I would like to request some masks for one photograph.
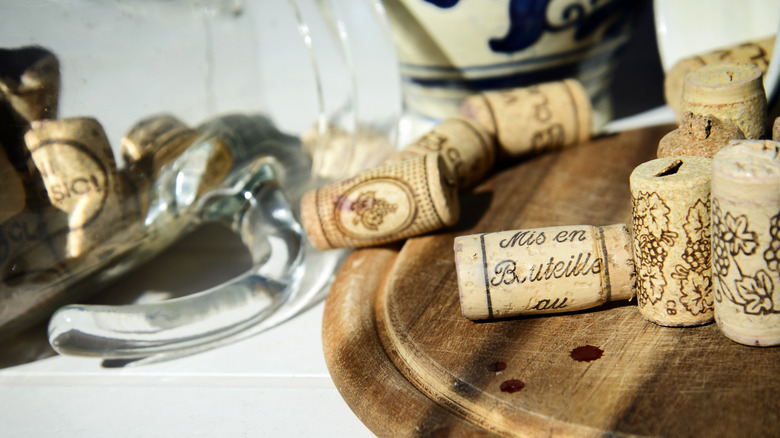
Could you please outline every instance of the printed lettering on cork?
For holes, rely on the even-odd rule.
[[[491,319],[527,314],[565,312],[594,307],[609,301],[630,298],[633,294],[633,266],[628,229],[623,225],[600,227],[582,225],[509,231],[456,237],[454,245],[462,312],[469,319]]]

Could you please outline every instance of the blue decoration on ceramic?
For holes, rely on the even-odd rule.
[[[396,33],[404,33],[396,36],[407,108],[427,117],[441,118],[456,114],[463,98],[476,92],[512,88],[573,77],[580,80],[597,107],[608,95],[608,84],[618,56],[628,41],[638,11],[644,5],[643,1],[623,0],[512,0],[508,2],[465,0],[402,0],[387,3],[388,15]]]

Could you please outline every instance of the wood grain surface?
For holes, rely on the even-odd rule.
[[[714,324],[691,328],[665,328],[642,319],[634,302],[618,302],[581,312],[539,317],[520,317],[488,322],[473,322],[461,316],[452,244],[457,235],[543,226],[630,223],[631,212],[628,176],[635,166],[654,157],[659,138],[674,127],[662,126],[602,138],[569,149],[532,158],[500,171],[469,194],[462,195],[462,218],[457,226],[437,234],[408,240],[403,246],[360,250],[352,254],[337,278],[326,303],[323,330],[325,358],[334,381],[355,414],[379,436],[461,436],[487,433],[508,436],[596,436],[607,435],[690,436],[776,436],[780,427],[780,349],[746,347],[726,339]],[[600,358],[584,362],[575,349],[588,346],[588,350],[604,352]]]

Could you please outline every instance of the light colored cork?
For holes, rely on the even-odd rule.
[[[710,194],[711,158],[691,156],[661,158],[647,162],[635,168],[630,177],[630,184],[633,212],[633,240],[637,279],[637,293],[639,310],[646,319],[663,326],[692,326],[710,322],[713,318],[711,286],[710,241]]]
[[[57,117],[60,83],[59,62],[55,55],[40,47],[25,47],[16,49],[0,49],[0,99],[5,99],[19,116],[26,121],[53,119]]]
[[[232,153],[221,139],[210,136],[189,127],[175,117],[165,114],[147,118],[135,124],[121,140],[120,153],[125,161],[126,167],[123,173],[133,183],[141,210],[145,212],[148,205],[148,188],[151,183],[160,178],[161,174],[174,167],[176,172],[186,171],[192,180],[197,180],[197,196],[201,195],[214,188],[226,177],[233,163]],[[186,152],[196,150],[200,156],[196,159],[188,159],[186,164],[175,164]]]
[[[430,232],[453,224],[457,221],[459,214],[456,183],[439,153],[430,153],[425,155],[368,170],[351,177],[308,192],[303,197],[301,203],[302,223],[312,243],[321,250],[336,248],[353,248],[379,245]]]
[[[136,163],[148,159],[150,168],[157,172],[163,166],[177,157],[201,135],[195,130],[190,128],[181,121],[170,115],[165,114],[147,118],[135,124],[122,139],[120,145],[120,153],[127,164]]]
[[[457,277],[462,314],[469,319],[476,320],[500,318],[520,315],[567,312],[595,307],[609,301],[629,299],[634,296],[634,267],[630,233],[624,224],[601,227],[585,225],[541,228],[460,236],[455,238],[454,247]]]
[[[672,131],[661,139],[657,153],[657,157],[690,156],[701,156],[711,158],[731,140],[736,139],[745,139],[744,135],[737,125],[728,120],[723,121],[711,115],[697,115],[687,111],[683,116],[679,128]]]
[[[501,155],[514,157],[537,153],[582,142],[591,138],[593,113],[589,97],[580,83],[572,78],[561,81],[550,82],[527,87],[495,92],[488,92],[465,99],[461,109],[461,114],[476,121],[489,133],[496,137]]]
[[[730,121],[736,124],[747,139],[763,139],[767,126],[767,101],[762,79],[762,71],[754,64],[721,63],[707,65],[687,74],[684,84],[681,111],[702,115],[711,115],[725,121]]]
[[[20,177],[13,166],[8,159],[2,145],[0,145],[0,224],[15,215],[23,209],[25,205],[25,190]]]
[[[728,62],[733,63],[753,63],[766,75],[774,48],[776,36],[772,36],[754,41],[748,41],[738,45],[708,52],[680,60],[667,73],[664,80],[664,93],[666,101],[675,112],[679,119],[685,111],[681,110],[682,104],[683,84],[686,76],[691,72],[706,65]]]
[[[772,131],[772,140],[776,141],[780,141],[780,117],[777,117],[774,121]]]
[[[746,345],[763,346],[780,345],[780,141],[734,141],[713,158],[712,195],[712,239],[713,281],[715,300],[715,318],[722,332],[732,340]]]
[[[126,216],[122,204],[122,186],[119,179],[111,147],[100,124],[93,118],[73,118],[56,120],[35,121],[24,137],[33,162],[40,173],[50,201],[54,207],[68,214],[68,233],[66,251],[68,257],[80,257],[113,234]]]
[[[480,182],[490,171],[495,161],[495,146],[493,137],[473,121],[460,117],[446,118],[433,129],[388,158],[386,163],[398,162],[413,157],[436,151],[441,154],[449,170],[456,176],[459,188],[464,189],[470,188]]]

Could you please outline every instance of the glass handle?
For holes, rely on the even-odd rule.
[[[51,319],[49,326],[49,342],[55,350],[64,354],[120,359],[178,356],[209,348],[250,328],[253,333],[267,324],[258,324],[274,314],[289,298],[297,293],[304,269],[303,265],[305,242],[301,228],[277,181],[275,167],[261,160],[251,165],[250,171],[236,173],[243,176],[230,187],[214,191],[201,200],[198,207],[202,221],[220,221],[228,224],[238,233],[250,252],[253,266],[249,271],[225,284],[187,296],[158,303],[114,306],[100,305],[69,305],[58,310]]]

